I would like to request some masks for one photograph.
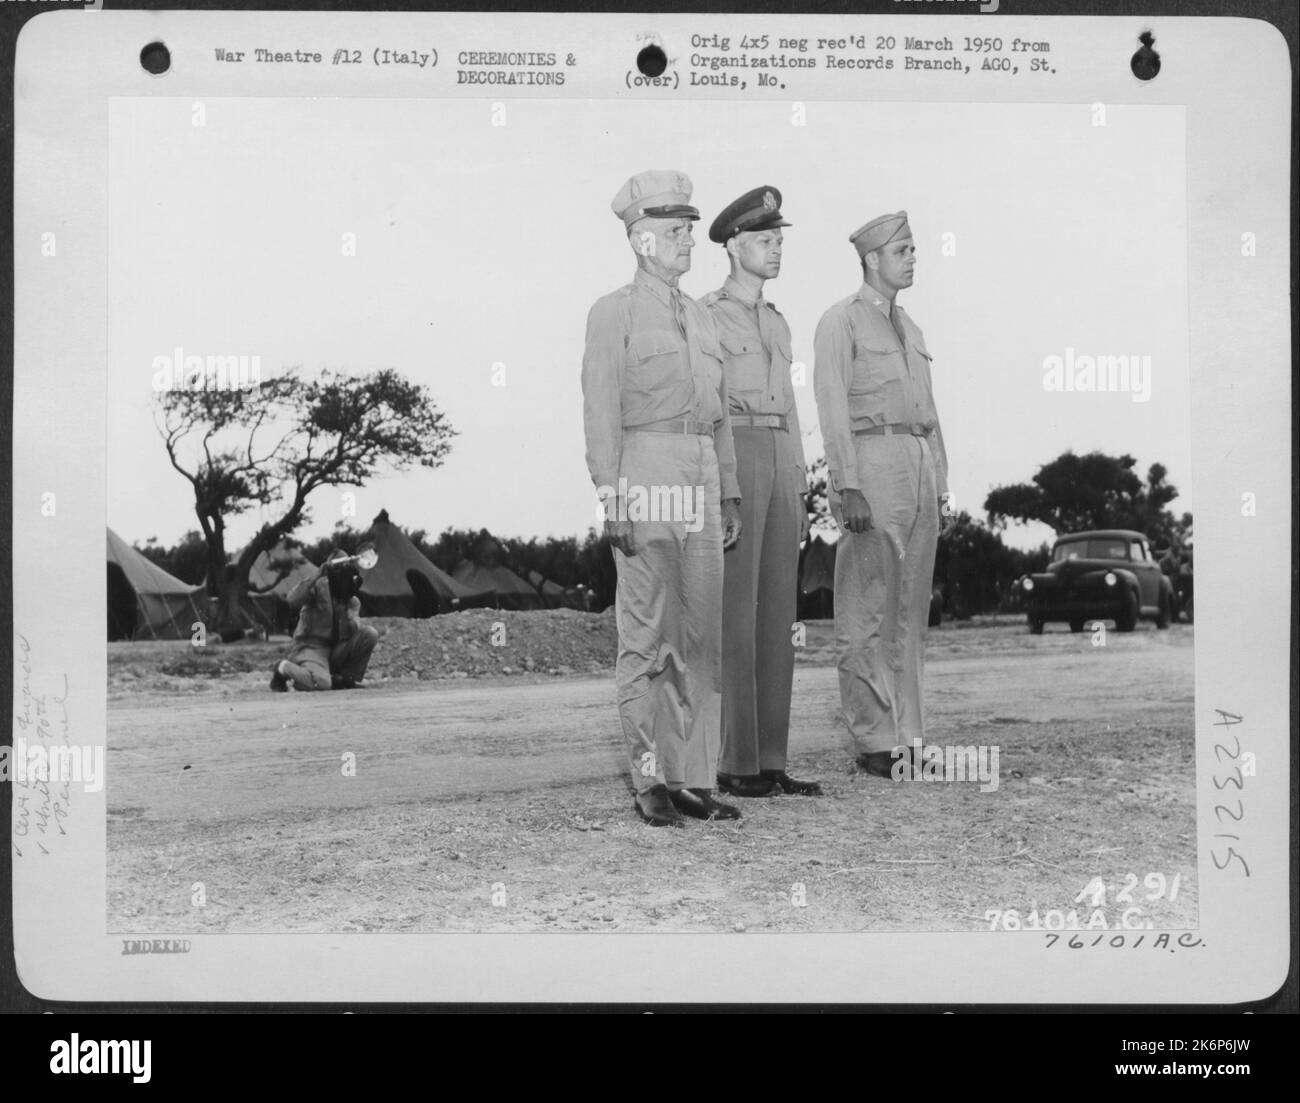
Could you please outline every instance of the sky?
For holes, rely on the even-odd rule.
[[[586,315],[594,300],[631,280],[635,259],[609,202],[630,174],[652,167],[686,171],[702,214],[685,292],[700,297],[726,278],[725,252],[706,238],[709,221],[734,198],[759,184],[779,188],[787,221],[782,272],[764,291],[789,322],[806,382],[796,390],[809,461],[823,454],[813,394],[813,332],[821,314],[862,282],[848,234],[879,213],[907,209],[918,250],[915,284],[899,300],[925,333],[957,506],[980,518],[990,488],[1030,480],[1037,468],[1067,450],[1134,454],[1140,475],[1160,461],[1181,493],[1172,509],[1192,512],[1183,109],[1108,105],[1103,126],[1089,104],[807,103],[804,125],[793,125],[788,104],[650,101],[510,100],[494,121],[489,101],[349,99],[207,99],[199,126],[189,99],[115,99],[110,130],[108,523],[127,541],[172,543],[196,526],[189,484],[169,466],[153,415],[155,357],[183,354],[259,356],[263,379],[293,367],[361,374],[388,367],[427,387],[458,433],[442,466],[380,475],[363,487],[318,490],[301,538],[323,536],[342,518],[362,529],[382,507],[404,528],[486,528],[501,536],[583,535],[596,519],[594,489],[585,466],[580,375]],[[1047,390],[1052,357],[1149,356],[1149,394]],[[275,509],[231,519],[226,547],[234,551]],[[1006,540],[1023,548],[1051,538],[1047,527],[1012,526]],[[355,493],[355,516],[344,516],[343,489]]]

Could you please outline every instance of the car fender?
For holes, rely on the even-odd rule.
[[[1119,580],[1119,584],[1125,585],[1132,589],[1140,595],[1140,590],[1139,581],[1136,575],[1133,571],[1123,568],[1110,568],[1110,571],[1116,574]],[[1100,574],[1104,576],[1107,571],[1101,571]]]

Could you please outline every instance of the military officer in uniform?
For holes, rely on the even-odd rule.
[[[821,793],[818,783],[793,779],[786,771],[794,656],[792,630],[797,614],[796,592],[799,545],[808,533],[807,480],[798,415],[790,377],[791,339],[787,321],[763,295],[764,282],[779,275],[783,241],[780,191],[766,186],[751,190],[725,208],[710,225],[709,239],[725,247],[732,271],[721,288],[701,300],[716,321],[723,359],[735,451],[743,540],[725,555],[723,610],[723,729],[718,788],[738,798]]]
[[[922,700],[923,651],[938,534],[951,523],[947,483],[948,465],[932,389],[931,358],[921,331],[897,302],[898,292],[912,285],[916,251],[905,211],[874,218],[849,237],[860,259],[864,280],[858,292],[832,306],[822,317],[815,334],[814,388],[829,470],[829,500],[842,534],[835,570],[835,623],[842,711],[862,769],[871,775],[901,779],[920,764],[907,758],[905,750],[924,735]]]
[[[582,374],[587,463],[601,501],[618,574],[616,606],[619,640],[616,674],[619,712],[632,775],[637,814],[653,826],[683,826],[685,815],[700,819],[737,819],[739,810],[714,798],[721,725],[721,633],[724,548],[735,545],[741,529],[734,452],[720,351],[712,315],[677,287],[691,263],[692,222],[699,218],[688,177],[677,171],[646,171],[629,178],[611,203],[635,254],[637,269],[632,282],[597,301],[588,316]]]

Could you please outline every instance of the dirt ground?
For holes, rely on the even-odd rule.
[[[185,643],[109,644],[108,928],[123,933],[358,931],[812,931],[989,929],[991,911],[1087,924],[1132,922],[1172,928],[1196,926],[1192,625],[1108,634],[1104,647],[1059,625],[1031,637],[1020,618],[989,618],[931,630],[926,655],[930,743],[998,747],[998,788],[985,793],[978,782],[891,783],[855,772],[840,728],[830,623],[812,622],[795,671],[790,772],[822,780],[826,796],[741,801],[741,821],[650,830],[633,813],[615,710],[610,617],[566,611],[514,614],[480,611],[420,622],[389,622],[364,692],[271,694],[267,668],[284,643],[225,645],[198,654]],[[484,651],[485,674],[472,674],[460,656],[488,646],[483,636],[503,621],[515,652],[509,660]],[[1149,873],[1180,877],[1174,899],[1143,883]],[[1100,909],[1080,891],[1097,876],[1107,887]]]

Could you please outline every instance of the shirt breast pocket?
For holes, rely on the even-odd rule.
[[[902,350],[896,341],[880,338],[868,338],[854,343],[854,370],[849,392],[850,415],[854,417],[868,417],[880,422],[902,420],[906,401],[906,387],[905,376],[908,370]]]
[[[626,390],[643,398],[649,398],[682,383],[683,373],[683,348],[680,340],[669,333],[651,331],[633,335],[628,344],[626,369],[624,382]]]
[[[728,388],[729,393],[740,394],[748,392],[760,392],[766,388],[768,368],[767,358],[761,343],[757,337],[723,336],[721,340]]]

